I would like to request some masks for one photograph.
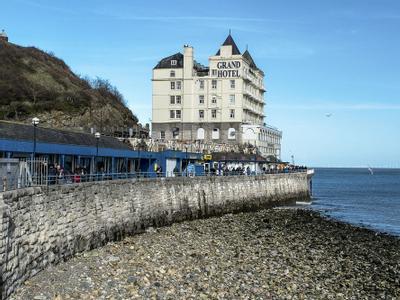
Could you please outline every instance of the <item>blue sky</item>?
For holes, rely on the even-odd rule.
[[[239,1],[145,1],[59,0],[14,0],[1,2],[0,27],[6,29],[11,42],[26,46],[32,45],[53,52],[70,66],[74,72],[92,77],[99,76],[110,80],[126,97],[130,107],[143,123],[149,122],[151,115],[151,70],[161,58],[182,50],[183,43],[194,46],[196,59],[206,65],[208,56],[215,53],[231,28],[233,37],[241,50],[248,46],[257,64],[266,73],[266,122],[283,130],[283,159],[289,160],[293,154],[296,162],[316,166],[347,166],[400,167],[400,0],[369,0]],[[326,113],[332,113],[332,117],[326,117]]]

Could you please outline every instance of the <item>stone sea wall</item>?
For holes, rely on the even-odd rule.
[[[0,287],[2,299],[6,298],[23,282],[48,266],[67,259],[76,253],[98,247],[109,241],[119,240],[128,235],[142,232],[149,227],[157,227],[185,220],[242,211],[255,210],[267,207],[285,204],[310,198],[306,173],[293,173],[257,176],[252,176],[140,179],[122,180],[54,186],[44,188],[35,187],[0,193]]]

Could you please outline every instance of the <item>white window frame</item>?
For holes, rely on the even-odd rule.
[[[204,105],[205,101],[205,96],[203,95],[199,95],[199,103],[200,105]]]
[[[199,119],[204,119],[205,111],[203,110],[199,110]]]
[[[175,139],[179,139],[180,131],[178,127],[174,128],[173,127],[172,133],[172,137]]]
[[[219,139],[220,137],[220,132],[219,128],[214,128],[212,131],[212,139],[215,140]]]
[[[217,89],[218,84],[217,80],[213,79],[212,82],[212,87],[210,88],[214,89]]]
[[[175,77],[176,73],[175,74],[175,70],[171,70],[170,73],[170,77]]]
[[[175,110],[170,110],[170,119],[175,119]]]
[[[171,90],[175,90],[175,83],[176,82],[172,81],[171,80],[170,85]]]
[[[175,114],[175,118],[177,119],[181,119],[182,115],[181,110],[176,110]]]
[[[212,96],[212,102],[211,100],[212,104],[217,104],[217,96],[213,95],[215,96]]]
[[[233,119],[235,118],[235,109],[230,109],[230,118]]]
[[[176,88],[177,90],[181,90],[181,81],[177,81],[176,84]]]
[[[164,140],[165,138],[165,133],[166,135],[165,131],[160,131],[160,139]]]
[[[175,96],[174,95],[170,95],[170,104],[173,105],[176,103],[175,100]]]
[[[228,139],[233,140],[237,139],[236,138],[236,132],[235,128],[229,128],[228,131]]]
[[[197,129],[197,139],[200,140],[204,140],[205,136],[205,132],[204,128],[201,128],[201,127]]]
[[[216,119],[217,115],[217,110],[216,109],[212,109],[211,112],[211,117],[212,119]]]
[[[234,79],[232,80],[230,80],[230,87],[231,89],[235,89],[236,83]]]
[[[236,104],[235,103],[235,94],[230,94],[229,97],[229,103],[232,105]]]
[[[175,103],[177,104],[181,104],[182,103],[181,98],[182,98],[181,95],[176,95],[175,98]]]
[[[171,66],[176,66],[177,64],[177,60],[171,60]]]
[[[203,90],[204,88],[204,80],[199,80],[199,88]]]

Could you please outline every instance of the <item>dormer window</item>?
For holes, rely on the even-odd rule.
[[[171,60],[171,66],[176,66],[177,64],[177,60]]]

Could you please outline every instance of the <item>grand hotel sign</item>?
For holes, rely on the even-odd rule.
[[[217,77],[223,78],[232,77],[239,77],[239,70],[241,66],[241,62],[239,61],[221,61],[217,63]]]

